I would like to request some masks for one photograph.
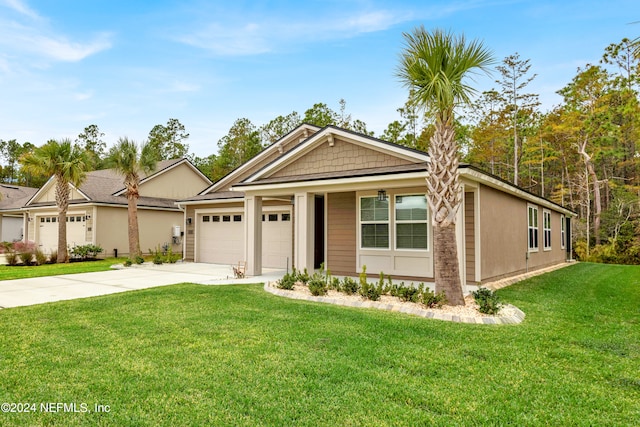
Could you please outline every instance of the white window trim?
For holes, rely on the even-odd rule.
[[[423,220],[427,227],[427,245],[426,249],[406,248],[398,248],[397,243],[397,231],[396,224],[418,223],[422,223],[423,221],[416,221],[412,220],[398,221],[396,217],[396,197],[411,196],[421,196],[426,198],[425,194],[421,193],[403,193],[401,194],[393,194],[393,203],[390,207],[393,213],[393,232],[394,250],[402,252],[412,252],[425,253],[430,251],[429,239],[430,235],[429,220],[429,208],[428,203],[426,207],[427,215],[426,220]]]
[[[539,221],[539,210],[537,205],[528,204],[527,207],[527,242],[528,252],[532,253],[535,252],[539,252]],[[536,247],[531,247],[530,243],[530,230],[537,230],[536,237],[537,237],[536,241],[537,245]],[[535,225],[532,226],[529,222],[531,208],[535,210]]]
[[[543,251],[552,251],[552,218],[551,211],[547,210],[548,209],[543,209]],[[545,217],[548,217],[548,223],[549,227],[547,229],[545,222]],[[548,243],[546,238],[548,234]]]
[[[391,228],[393,223],[391,214],[393,210],[391,209],[392,205],[391,201],[391,196],[387,194],[388,204],[388,219],[385,221],[361,221],[361,207],[363,198],[376,198],[376,195],[363,195],[359,197],[358,204],[358,231],[357,236],[358,240],[358,246],[360,250],[370,251],[389,251],[391,248],[391,240],[393,236]],[[388,243],[387,247],[362,247],[362,223],[367,224],[388,224]]]

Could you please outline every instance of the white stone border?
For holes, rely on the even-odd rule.
[[[352,307],[367,308],[372,308],[414,315],[421,317],[460,323],[479,324],[519,324],[524,320],[525,314],[518,308],[509,304],[503,306],[510,309],[514,312],[514,315],[486,317],[473,317],[456,315],[433,309],[425,309],[413,306],[401,305],[384,303],[373,301],[352,301],[341,299],[328,297],[300,295],[289,291],[276,288],[269,283],[264,283],[264,290],[274,295],[300,300],[319,302]]]

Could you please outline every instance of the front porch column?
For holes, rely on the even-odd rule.
[[[245,197],[245,260],[247,261],[246,272],[247,276],[258,276],[262,274],[262,197],[250,195]]]
[[[294,258],[294,267],[298,270],[303,271],[306,267],[309,272],[313,272],[314,262],[314,194],[310,193],[295,193],[295,221],[294,244],[295,249]]]

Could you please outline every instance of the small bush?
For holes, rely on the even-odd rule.
[[[33,253],[29,251],[30,252],[21,252],[19,255],[19,257],[23,264],[28,266],[29,264],[30,266],[33,258]]]
[[[47,261],[47,257],[45,253],[41,250],[40,249],[36,249],[34,254],[35,256],[35,264],[37,265],[41,265],[46,263]]]
[[[131,259],[129,258],[127,258],[123,263],[124,266],[126,267],[130,267],[133,263]]]
[[[482,313],[492,315],[498,314],[498,313],[502,307],[499,297],[492,291],[486,288],[482,288],[482,287],[472,293],[474,299],[479,306],[479,311]]]
[[[6,257],[7,263],[10,266],[15,266],[18,264],[19,258],[18,254],[14,251],[10,251],[6,253]]]
[[[296,282],[296,277],[295,270],[291,273],[286,273],[281,279],[276,282],[276,286],[280,289],[291,290],[293,290]]]
[[[140,255],[136,255],[134,259],[134,262],[137,264],[143,264],[144,262],[144,258]]]
[[[344,277],[340,288],[341,292],[342,292],[348,295],[352,295],[355,294],[359,292],[360,288],[359,284],[355,280],[350,277]]]
[[[164,260],[163,258],[163,254],[160,248],[160,245],[158,245],[155,251],[149,249],[149,253],[153,256],[152,261],[154,265],[159,265],[163,264]]]
[[[327,294],[327,287],[324,276],[316,273],[310,279],[308,283],[308,288],[312,295],[317,296],[322,296]]]
[[[425,288],[421,293],[421,301],[426,307],[431,308],[441,308],[445,303],[446,305],[447,299],[445,293],[443,292],[436,293],[428,288]]]
[[[56,250],[52,250],[49,255],[48,263],[54,264],[57,263],[57,257],[58,251]]]
[[[412,285],[410,286],[403,286],[398,288],[397,293],[398,298],[403,301],[408,302],[413,302],[415,303],[419,301],[420,294],[420,290]]]
[[[310,279],[308,272],[306,267],[302,272],[298,270],[297,272],[296,279],[299,283],[300,282],[306,286]]]
[[[336,277],[332,277],[328,282],[328,288],[331,289],[338,291],[342,290],[341,289],[341,284],[340,279]]]

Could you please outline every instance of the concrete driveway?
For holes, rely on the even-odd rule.
[[[108,271],[12,280],[0,281],[0,309],[102,295],[187,282],[208,285],[216,285],[246,283],[258,283],[276,280],[282,277],[286,271],[273,269],[263,269],[263,275],[241,279],[234,279],[232,267],[228,265],[193,263],[178,263],[157,265],[149,264],[138,265],[127,268],[121,267]]]

